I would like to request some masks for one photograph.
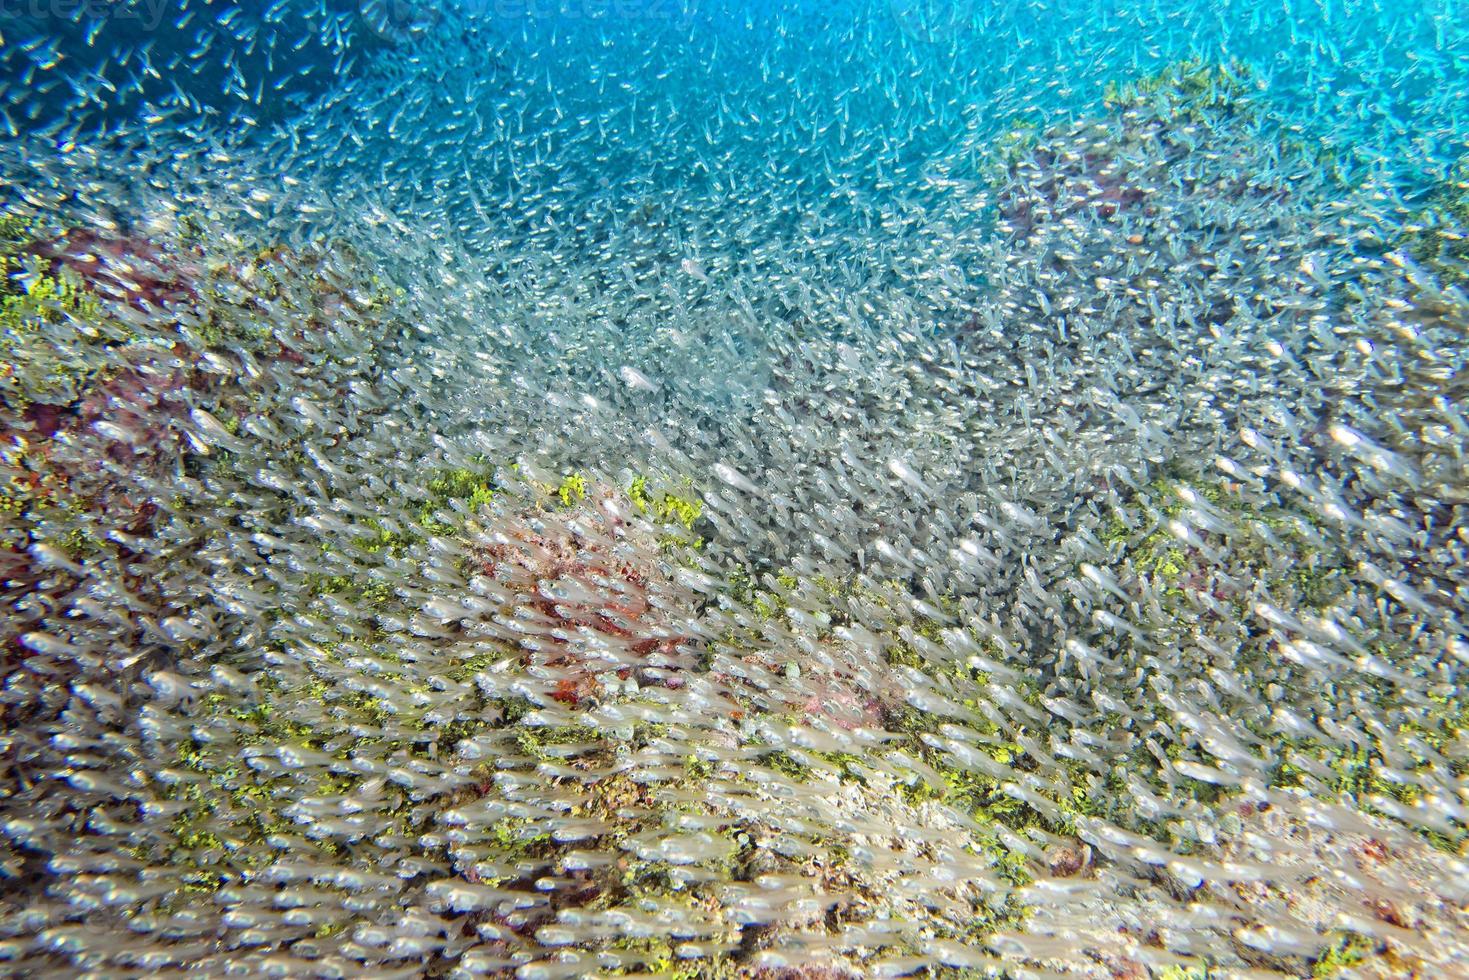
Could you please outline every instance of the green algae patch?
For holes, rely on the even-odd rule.
[[[425,484],[430,497],[421,505],[418,516],[418,524],[429,534],[442,535],[451,533],[458,528],[457,518],[450,512],[444,512],[454,502],[471,514],[476,513],[493,500],[497,491],[492,469],[482,457],[474,466],[450,468],[437,471]]]
[[[685,547],[697,549],[703,546],[704,538],[694,531],[703,514],[703,502],[698,496],[691,481],[686,479],[672,488],[651,489],[646,477],[639,475],[633,478],[627,491],[628,499],[640,513],[669,528],[677,528],[681,530],[666,530],[660,534],[659,544],[666,552]]]
[[[34,403],[64,405],[75,401],[96,369],[86,349],[93,344],[114,345],[125,340],[127,335],[103,323],[102,311],[97,299],[66,272],[55,275],[17,272],[10,268],[5,275],[6,291],[0,295],[0,390],[11,404],[22,407]],[[73,338],[67,343],[57,338],[69,335]]]
[[[1103,103],[1113,108],[1149,104],[1162,100],[1188,112],[1235,107],[1254,90],[1253,74],[1248,66],[1236,60],[1218,63],[1197,58],[1171,63],[1156,73],[1128,82],[1109,82],[1104,90]]]
[[[1464,158],[1434,192],[1426,206],[1405,224],[1399,244],[1419,263],[1434,272],[1448,285],[1469,287],[1469,158]]]
[[[586,498],[588,490],[588,483],[585,477],[579,474],[568,474],[554,492],[562,507],[569,508],[574,506]]]
[[[1320,956],[1310,964],[1312,980],[1330,980],[1341,975],[1345,971],[1364,962],[1378,949],[1377,942],[1370,937],[1359,933],[1345,932],[1339,934]]]
[[[1009,125],[994,142],[993,150],[997,163],[1004,168],[1009,168],[1022,159],[1037,145],[1043,131],[1043,126],[1038,120],[1018,118],[1011,121]]]

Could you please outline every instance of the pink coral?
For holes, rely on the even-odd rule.
[[[572,707],[598,696],[608,675],[673,688],[683,686],[677,671],[691,667],[694,658],[685,648],[694,639],[675,622],[676,591],[660,559],[656,543],[598,506],[613,495],[602,487],[570,511],[522,514],[497,527],[497,541],[483,548],[478,557],[481,571],[516,597],[517,628],[525,632],[521,644],[526,665],[543,668],[555,680],[549,697]]]
[[[63,269],[70,271],[92,291],[102,296],[126,301],[140,307],[169,305],[195,298],[194,283],[201,272],[196,257],[167,254],[156,242],[136,235],[112,235],[85,228],[72,228],[56,238],[35,243],[29,248],[33,253],[50,261],[52,275]]]

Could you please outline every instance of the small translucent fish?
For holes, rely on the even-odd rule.
[[[625,365],[618,369],[618,374],[630,389],[651,392],[658,390],[658,386],[644,374],[631,366]]]

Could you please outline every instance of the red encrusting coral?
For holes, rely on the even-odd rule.
[[[1176,189],[1199,198],[1221,200],[1243,197],[1281,202],[1289,196],[1285,187],[1269,184],[1245,174],[1223,181],[1209,181],[1189,176],[1189,163],[1195,154],[1208,152],[1177,131],[1180,121],[1123,117],[1110,137],[1095,149],[1071,153],[1041,145],[1008,166],[1006,182],[997,196],[998,215],[1009,225],[1015,238],[1029,238],[1043,222],[1089,213],[1105,220],[1131,215],[1153,219],[1161,210],[1152,200],[1172,182],[1178,185]],[[1143,244],[1143,236],[1130,236],[1129,244]]]
[[[606,488],[594,488],[586,500],[565,511],[545,511],[505,524],[497,542],[484,547],[478,556],[480,571],[517,597],[518,630],[533,629],[521,643],[525,664],[546,670],[553,681],[547,696],[562,704],[576,708],[598,698],[612,679],[675,689],[683,685],[677,672],[690,668],[695,660],[688,648],[695,638],[677,625],[670,603],[653,601],[675,591],[654,541],[599,506],[614,494]]]
[[[58,275],[64,270],[74,275],[90,290],[100,296],[125,301],[140,308],[166,306],[195,299],[195,282],[202,272],[197,255],[170,254],[151,239],[131,234],[107,234],[92,229],[75,227],[54,238],[33,243],[27,250],[50,263],[49,274]]]
[[[5,505],[26,523],[53,508],[89,515],[96,532],[88,547],[114,555],[126,576],[137,555],[119,541],[105,540],[109,528],[131,539],[152,537],[161,508],[144,487],[199,453],[191,410],[203,407],[222,422],[246,410],[251,382],[244,372],[226,376],[207,363],[209,352],[194,332],[169,336],[167,324],[197,310],[205,269],[197,251],[166,247],[141,236],[74,227],[55,237],[23,244],[18,253],[43,260],[42,271],[100,302],[80,306],[88,315],[111,321],[128,306],[155,316],[154,334],[139,344],[90,334],[90,323],[79,323],[79,341],[96,345],[100,367],[74,373],[66,402],[6,400],[0,407],[0,449],[4,454]],[[325,255],[275,248],[222,273],[226,282],[258,283],[288,270],[292,278],[312,284],[301,300],[309,306],[283,338],[280,331],[238,337],[258,362],[286,361],[294,366],[305,363],[313,341],[348,300],[325,276],[305,277],[290,267],[319,265]],[[41,594],[51,604],[78,584],[70,573],[38,562],[22,537],[0,551],[0,586],[7,601],[20,602]],[[12,616],[0,638],[8,661],[29,655],[18,638],[29,629],[27,616]],[[210,313],[211,328],[227,335],[235,328],[217,323],[218,313]],[[129,333],[127,317],[116,317],[117,337]],[[246,290],[248,304],[258,304],[259,290]]]

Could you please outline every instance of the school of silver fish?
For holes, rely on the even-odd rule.
[[[895,0],[757,6],[746,0],[24,1],[0,6],[0,973],[23,976],[970,978],[1469,977],[1469,119],[1469,20],[1456,0],[973,4]]]

